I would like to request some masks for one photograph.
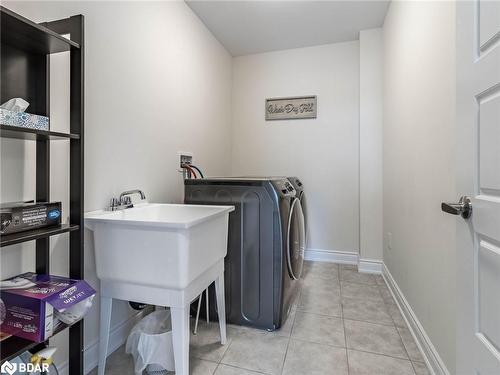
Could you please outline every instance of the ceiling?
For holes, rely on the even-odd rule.
[[[186,0],[187,5],[194,11],[207,27],[232,55],[236,56],[339,42],[357,40],[360,30],[379,27],[383,24],[389,1],[259,1],[200,1]]]

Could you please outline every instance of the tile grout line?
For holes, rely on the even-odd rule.
[[[295,322],[297,315],[297,305],[295,308],[293,319],[290,330],[290,334],[288,337],[287,347],[286,348],[285,353],[282,364],[280,374],[283,374],[285,364],[288,352],[290,342],[292,338],[293,329],[295,324]],[[298,304],[302,293],[302,289],[303,285],[301,284],[295,300],[294,303]]]
[[[396,326],[393,324],[385,324],[369,321],[357,319],[348,318],[344,318],[344,320],[346,320],[356,322],[365,323],[373,325],[381,326],[386,327],[391,327],[396,329],[397,331],[397,326]]]
[[[347,375],[350,375],[350,371],[349,354],[347,346],[347,336],[345,324],[343,300],[342,288],[341,277],[341,268],[339,265],[338,270],[338,274],[340,289],[340,301],[341,307],[342,323],[344,331],[344,339],[345,347],[346,359],[347,371]]]
[[[400,327],[397,326],[395,320],[390,313],[389,307],[389,303],[384,299],[384,303],[389,312],[395,328],[402,343],[403,347],[410,362],[413,371],[415,375],[417,374],[414,364],[410,356],[403,339],[399,329]],[[382,294],[380,290],[380,285],[378,285],[379,293]],[[386,287],[388,287],[387,286],[384,279],[384,283]],[[393,299],[392,295],[390,299]]]
[[[414,362],[425,363],[421,361],[414,361],[409,358],[403,357],[398,357],[393,355],[381,353],[382,352],[377,352],[347,347],[347,335],[345,334],[345,345],[343,348],[342,346],[324,342],[312,341],[301,338],[293,337],[294,340],[299,341],[306,343],[310,343],[320,345],[341,349],[345,349],[346,348],[350,350],[379,355],[396,359],[404,360]],[[380,324],[349,319],[342,319],[344,326],[344,332],[346,334],[345,327],[345,321],[353,321],[366,323],[381,326]],[[392,326],[386,325],[381,325],[388,328]],[[406,353],[406,349],[403,342],[403,347]],[[340,319],[339,317],[335,319]]]
[[[294,338],[294,340],[306,343],[311,343],[319,345],[322,345],[338,349],[345,349],[347,353],[350,350],[356,352],[364,353],[393,359],[407,362],[411,362],[413,368],[413,362],[423,363],[425,362],[413,361],[409,360],[411,359],[398,357],[386,354],[364,350],[357,349],[351,348],[344,347],[323,343],[313,342],[301,339]],[[221,365],[237,368],[249,371],[258,372],[257,370],[236,366],[232,364],[227,364],[219,362],[217,368]],[[216,362],[208,360],[203,360],[208,362],[217,363]],[[202,360],[204,359],[196,358]]]
[[[417,363],[422,364],[424,365],[426,369],[428,374],[430,374],[430,372],[425,362],[415,361],[411,361],[412,366],[415,373],[417,375],[417,371],[415,367],[416,362]]]
[[[302,342],[303,343],[313,344],[323,346],[325,346],[338,349],[345,349],[345,346],[337,345],[336,345],[329,343],[313,341],[305,340],[306,339],[298,338],[294,337],[293,340]],[[378,353],[373,353],[376,354]]]
[[[416,375],[417,374],[414,363],[412,362],[414,361],[410,361],[413,371],[415,374]]]
[[[412,362],[401,335],[396,325],[394,320],[388,311],[387,311],[393,323],[391,325],[397,332],[404,350],[407,356],[407,360],[399,357],[394,357],[389,355],[378,353],[368,352],[370,351],[357,350],[357,351],[369,353],[377,355],[381,355],[392,358],[397,359],[409,361],[411,365],[414,372],[417,373]],[[345,322],[346,318],[344,317],[343,310],[343,303],[341,303],[344,327],[345,336],[346,344],[346,351],[348,356],[347,337],[346,333]],[[381,293],[380,289],[380,285],[376,283],[376,279],[374,286],[376,286],[379,294],[382,299],[384,307],[387,308],[387,304]],[[353,319],[346,319],[352,321],[358,321],[366,323],[374,324],[379,325],[385,325],[380,323],[374,323],[366,321]],[[341,287],[341,301],[343,297],[342,294],[342,284],[340,281]],[[359,283],[359,285],[368,285],[373,286],[373,284],[363,284]],[[385,326],[391,326],[386,324]],[[351,350],[356,350],[355,348]],[[349,368],[348,373],[349,375]]]
[[[378,288],[379,292],[380,296],[381,295],[388,313],[391,318],[393,322],[394,327],[395,327],[399,335],[399,331],[397,329],[398,326],[397,325],[395,321],[395,320],[392,315],[389,307],[390,307],[388,302],[384,299],[380,290],[380,288]],[[403,341],[403,345],[405,348],[405,351],[406,349],[406,348],[404,345],[404,343]],[[392,300],[392,295],[391,298]],[[385,281],[384,282],[385,284]],[[386,286],[387,288],[387,285]]]
[[[220,363],[217,363],[217,365],[212,373],[212,375],[215,375],[220,365]]]
[[[220,357],[220,358],[217,362],[218,364],[214,373],[214,375],[216,371],[220,366],[221,363],[222,365],[222,361],[224,357],[227,353],[234,340],[232,339],[233,338],[229,339],[226,337],[226,340],[229,342],[225,345],[226,347],[224,351]],[[227,325],[226,323],[226,334],[227,336]]]
[[[406,352],[411,364],[413,370],[416,375],[416,370],[413,361],[410,356],[403,339],[401,334],[397,326],[396,329],[401,340],[403,344],[405,351]]]
[[[341,311],[340,316],[335,315],[331,315],[318,313],[312,312],[305,310],[295,310],[298,312],[302,314],[307,314],[319,316],[326,317],[341,319],[342,319],[342,313]]]
[[[382,356],[384,357],[402,361],[409,362],[413,362],[407,358],[396,357],[391,355],[364,350],[350,348],[347,350],[369,354],[375,355],[378,356]]]
[[[416,374],[416,372],[407,349],[403,339],[394,319],[390,313],[390,311],[388,311],[390,316],[393,321],[393,325],[395,329],[398,334],[400,340],[404,350],[411,364],[413,370]],[[377,288],[384,302],[385,307],[387,308],[387,302],[383,298],[379,285],[377,285]]]
[[[366,296],[363,298],[355,296],[344,296],[345,298],[360,299],[373,302],[381,302],[385,303],[385,301],[383,298],[377,285],[365,284],[354,283],[349,281],[341,281],[340,284],[345,284],[354,285],[358,287],[364,287],[377,288],[378,298],[373,298],[376,296],[374,296],[370,298],[366,298]]]
[[[288,337],[288,339],[284,357],[282,362],[280,374],[283,374],[285,364],[288,352],[289,346],[291,340],[293,329],[295,322],[297,312],[296,310],[294,315],[291,329],[290,334]],[[299,297],[301,292],[300,291],[297,297],[297,298]]]
[[[247,368],[236,366],[237,365],[227,364],[222,363],[219,365],[221,365],[233,368],[235,369],[244,370],[248,372],[249,372],[257,374],[267,375],[271,375],[271,374],[255,370],[252,370]]]

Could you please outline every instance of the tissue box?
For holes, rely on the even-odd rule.
[[[95,294],[95,290],[82,280],[70,279],[66,277],[30,273],[26,273],[1,282],[0,297],[5,306],[5,317],[0,327],[2,332],[37,342],[42,342],[49,338],[60,323],[57,316],[82,304],[86,304],[90,307],[89,301]],[[79,310],[82,316],[78,316],[78,320],[87,312]]]
[[[49,130],[49,118],[45,116],[31,114],[24,112],[16,112],[0,108],[0,124],[14,126],[39,130]]]

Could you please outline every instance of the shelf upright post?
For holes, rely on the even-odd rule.
[[[80,45],[80,49],[71,49],[70,104],[70,132],[79,134],[80,138],[70,140],[70,223],[79,225],[79,230],[70,233],[70,277],[84,279],[84,19],[83,15],[70,17],[71,37]],[[69,374],[83,374],[83,352],[84,344],[83,340],[84,332],[83,319],[70,329],[69,348],[70,357]]]
[[[79,229],[70,233],[70,255],[69,274],[70,278],[84,279],[84,249],[83,245],[84,221],[84,15],[77,15],[66,19],[45,23],[44,26],[60,34],[69,34],[72,41],[79,43],[80,48],[71,48],[70,53],[70,133],[79,135],[79,139],[70,139],[70,224],[79,225]],[[70,327],[69,335],[69,374],[83,374],[83,320]]]
[[[50,140],[37,139],[36,144],[36,200],[42,202],[50,202]],[[50,53],[44,57],[45,63],[45,75],[41,74],[37,86],[40,98],[45,98],[44,102],[39,99],[38,104],[40,109],[44,109],[45,116],[50,117]],[[50,274],[50,238],[41,238],[36,240],[36,257],[35,266],[37,274]]]

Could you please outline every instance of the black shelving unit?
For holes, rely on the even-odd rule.
[[[70,53],[70,132],[66,133],[28,129],[0,124],[0,136],[4,137],[36,142],[36,201],[50,201],[50,141],[70,141],[70,186],[69,223],[10,235],[0,236],[0,248],[28,241],[36,241],[36,273],[45,274],[50,273],[49,237],[63,233],[69,233],[69,277],[82,280],[84,276],[83,226],[84,188],[84,31],[84,17],[80,15],[41,24],[37,24],[3,7],[0,7],[1,47],[1,78],[0,103],[15,97],[20,97],[30,102],[29,113],[50,117],[50,54],[66,51]],[[64,327],[59,330],[69,329],[69,374],[83,374],[83,320],[69,327]],[[27,350],[37,349],[46,343],[37,344],[17,337],[10,337],[0,342],[0,362],[8,360]],[[70,34],[70,39],[61,36]]]
[[[6,125],[0,124],[0,136],[6,138],[20,139],[31,140],[46,140],[79,139],[81,135],[77,134],[65,133],[50,131],[32,129]]]

